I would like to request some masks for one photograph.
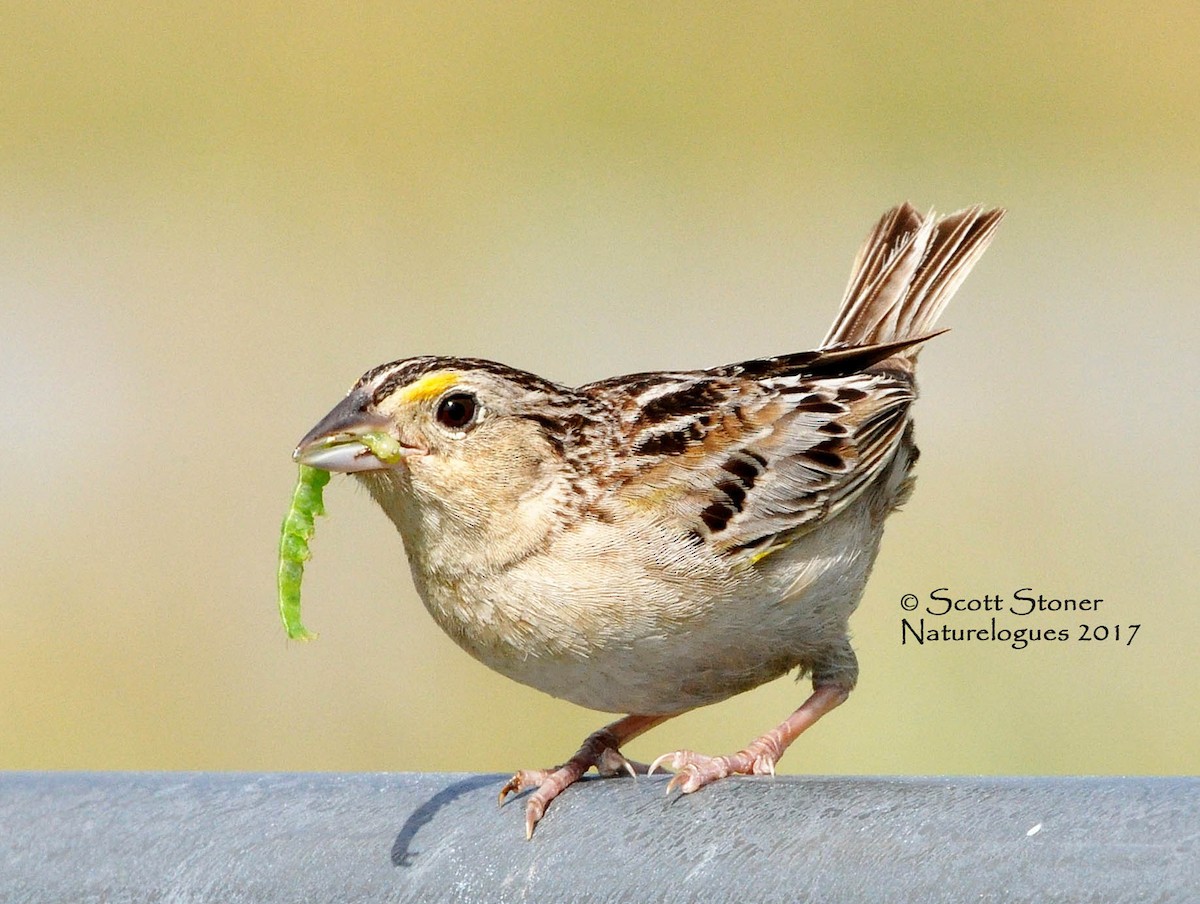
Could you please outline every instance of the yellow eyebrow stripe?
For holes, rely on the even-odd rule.
[[[444,372],[430,374],[425,376],[401,390],[399,394],[400,400],[405,403],[412,403],[426,400],[439,395],[444,391],[458,382],[460,375],[456,372]]]

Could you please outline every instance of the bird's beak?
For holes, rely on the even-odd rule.
[[[327,471],[346,473],[388,469],[395,466],[395,457],[390,464],[377,456],[368,445],[370,434],[383,434],[389,425],[388,419],[373,410],[368,395],[360,389],[354,389],[303,437],[293,453],[293,459],[301,464]]]

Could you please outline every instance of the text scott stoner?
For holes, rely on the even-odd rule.
[[[1056,612],[1097,611],[1104,598],[1048,598],[1043,594],[1035,594],[1032,588],[1026,587],[1013,591],[1011,601],[999,594],[988,594],[982,597],[970,598],[956,598],[950,595],[949,588],[940,588],[929,593],[930,604],[924,607],[926,613],[935,616],[944,616],[954,612],[1006,612],[1023,617],[1035,613]]]

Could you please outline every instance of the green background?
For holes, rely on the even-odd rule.
[[[440,634],[415,597],[398,536],[364,494],[342,478],[331,483],[306,585],[305,623],[322,634],[315,644],[287,643],[277,617],[274,582],[277,535],[295,476],[291,447],[363,371],[380,362],[423,353],[484,355],[571,384],[642,369],[699,367],[815,346],[832,318],[858,243],[882,210],[903,199],[945,211],[979,201],[1011,208],[995,242],[943,320],[954,330],[925,350],[917,420],[923,453],[916,497],[892,522],[854,629],[863,677],[854,695],[782,760],[782,771],[829,773],[1192,773],[1200,746],[1197,569],[1200,228],[1200,14],[1195,3],[913,4],[138,4],[6,3],[0,39],[0,761],[2,769],[505,770],[558,763],[604,718],[491,675]],[[945,587],[967,597],[1031,587],[1050,596],[1104,598],[1096,616],[1007,617],[1016,628],[1141,624],[1133,645],[1070,642],[1016,651],[1001,643],[900,646],[901,594]],[[641,759],[679,747],[727,753],[786,715],[809,691],[786,679],[662,726],[629,747]]]

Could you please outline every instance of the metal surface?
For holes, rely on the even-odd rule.
[[[761,778],[728,780],[686,797],[664,795],[666,777],[586,781],[555,801],[529,843],[523,838],[523,799],[495,806],[503,776],[432,774],[0,774],[0,902],[525,901],[585,900],[590,901],[1200,901],[1200,778]]]

